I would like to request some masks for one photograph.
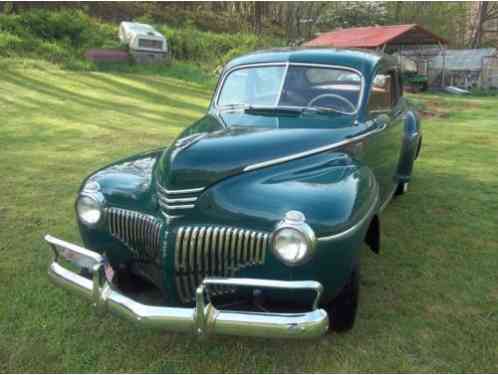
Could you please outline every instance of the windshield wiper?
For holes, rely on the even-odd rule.
[[[244,103],[236,103],[232,104],[229,104],[218,107],[220,111],[231,110],[243,110],[247,113],[302,113],[302,107],[282,106],[255,105],[252,105]]]
[[[311,107],[291,106],[278,106],[256,105],[252,105],[245,103],[235,103],[221,106],[219,108],[220,111],[231,110],[242,110],[247,113],[290,113],[294,114],[307,113],[330,113],[351,114],[329,107],[315,106]]]
[[[302,113],[302,108],[298,107],[280,106],[249,106],[245,108],[245,112],[250,113]]]
[[[251,106],[250,105],[245,103],[233,103],[235,104],[230,104],[219,106],[219,110],[221,111],[226,110],[244,110]]]

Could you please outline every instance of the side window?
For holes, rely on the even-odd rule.
[[[392,89],[391,76],[387,74],[377,74],[374,79],[369,98],[368,107],[368,112],[382,112],[390,110],[392,102]]]
[[[240,70],[234,72],[229,75],[230,79],[227,79],[222,91],[220,95],[219,102],[223,104],[223,105],[237,103],[243,103],[249,95],[248,91],[247,82],[247,71]]]
[[[401,94],[401,89],[399,83],[399,77],[396,71],[390,71],[392,72],[381,74],[377,74],[374,79],[369,99],[368,108],[369,112],[383,112],[390,111],[395,106],[399,99]]]

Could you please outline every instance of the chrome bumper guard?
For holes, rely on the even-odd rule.
[[[46,235],[45,239],[53,249],[54,257],[48,272],[50,279],[57,285],[89,299],[94,302],[98,312],[109,311],[144,326],[176,332],[190,332],[200,336],[214,334],[248,336],[272,338],[313,338],[323,335],[328,329],[328,315],[324,310],[318,308],[318,302],[323,289],[322,285],[315,281],[287,281],[241,278],[205,278],[196,291],[196,306],[192,308],[154,306],[140,303],[126,296],[116,289],[106,276],[106,262],[104,257],[99,254],[71,243]],[[299,289],[310,289],[317,292],[312,311],[300,313],[277,313],[219,310],[210,302],[209,288],[215,285],[284,289],[290,290]],[[58,261],[61,257],[79,267],[92,270],[92,281],[62,266]]]

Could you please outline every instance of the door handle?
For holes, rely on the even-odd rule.
[[[376,133],[381,132],[387,128],[387,122],[385,121],[375,120],[373,125],[372,125],[370,130],[372,133]]]
[[[386,124],[388,123],[384,122],[380,124],[378,124],[378,128],[374,131],[378,132],[381,132],[386,129],[388,125]]]

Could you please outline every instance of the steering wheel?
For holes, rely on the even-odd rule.
[[[297,92],[290,90],[287,89],[282,91],[282,98],[284,102],[287,102],[285,104],[289,105],[293,105],[300,106],[306,101],[306,98],[302,95]]]
[[[324,98],[331,98],[336,99],[344,103],[351,108],[351,112],[354,112],[356,109],[355,105],[352,103],[346,98],[340,95],[335,94],[331,93],[324,93],[326,94],[321,94],[317,96],[310,100],[307,106],[312,107],[313,106],[315,102]]]

